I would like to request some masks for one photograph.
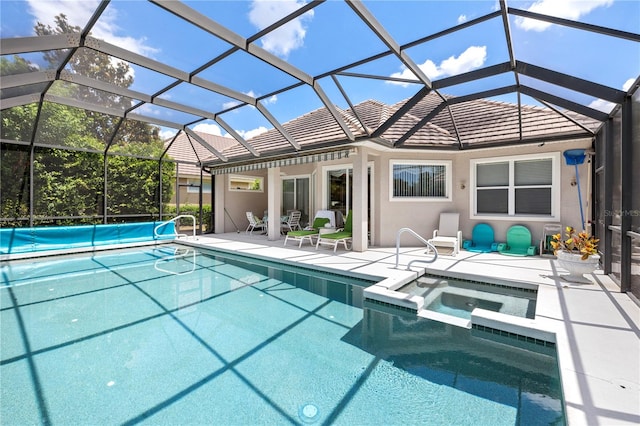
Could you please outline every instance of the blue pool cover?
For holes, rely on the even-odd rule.
[[[8,254],[25,253],[50,250],[57,250],[142,242],[171,239],[175,238],[175,222],[170,222],[158,230],[158,236],[154,235],[154,228],[163,222],[148,222],[96,225],[18,228],[0,228],[0,254]]]

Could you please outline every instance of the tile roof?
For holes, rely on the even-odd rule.
[[[185,132],[181,132],[171,144],[172,139],[165,140],[165,146],[169,147],[167,153],[170,158],[180,163],[179,171],[181,175],[191,175],[200,176],[200,167],[195,164],[211,157],[211,152],[189,136]],[[239,144],[235,139],[210,134],[201,132],[195,132],[210,145],[217,150],[221,152],[230,147]]]
[[[455,149],[479,147],[495,144],[542,140],[565,137],[589,136],[590,132],[571,121],[569,117],[594,132],[601,123],[575,113],[565,113],[566,117],[552,109],[522,105],[520,110],[516,104],[483,99],[473,100],[457,103],[453,96],[443,96],[448,102],[443,106],[443,98],[432,91],[412,107],[378,138],[372,139],[376,142],[399,148],[428,148]],[[352,143],[327,108],[321,108],[284,123],[283,127],[300,146],[300,153],[315,149],[328,149],[332,147],[343,147]],[[228,165],[288,156],[299,154],[277,129],[271,129],[246,141],[262,155],[254,158],[244,146],[233,142],[220,151],[230,160],[226,163],[207,152],[204,162],[210,166]],[[406,103],[408,99],[390,106],[376,100],[368,100],[354,106],[355,112],[351,109],[337,110],[356,140],[363,141],[370,139],[371,134]],[[429,121],[407,137],[407,133],[434,111],[438,111]],[[523,117],[521,130],[519,113]]]

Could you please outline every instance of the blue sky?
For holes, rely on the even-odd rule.
[[[627,89],[640,73],[640,47],[638,43],[511,16],[510,26],[517,59],[619,89]],[[351,8],[342,1],[330,0],[255,43],[313,77],[388,49],[359,19]],[[93,36],[190,73],[231,46],[208,33],[177,19],[164,10],[148,2],[114,0],[92,31]],[[408,54],[427,76],[433,80],[508,61],[508,52],[499,18],[409,49]],[[363,3],[391,36],[401,45],[497,10],[498,1],[402,1],[376,0]],[[509,1],[508,6],[640,34],[640,0],[539,0],[535,1]],[[247,38],[303,5],[301,1],[196,1],[184,1],[187,5],[241,36]],[[31,36],[36,21],[52,25],[54,15],[65,12],[71,24],[84,27],[98,1],[27,0],[23,1],[1,0],[2,37]],[[197,75],[248,95],[260,97],[297,81],[243,52],[237,52]],[[381,80],[340,77],[340,83],[354,104],[372,98],[391,104],[412,96],[419,89],[417,85],[385,82]],[[265,98],[261,101],[281,123],[322,107],[322,103],[309,87],[303,86],[291,92]],[[221,95],[216,96],[194,85],[183,84],[160,96],[169,100],[217,112],[234,105],[236,100]],[[272,127],[254,107],[244,106],[221,116],[240,134],[246,138]],[[413,74],[393,55],[349,71],[380,76],[414,79]],[[173,79],[132,64],[135,79],[132,89],[152,93],[171,83]],[[523,83],[604,111],[611,110],[611,104],[524,77]],[[514,84],[513,75],[505,74],[478,82],[447,88],[442,93],[458,95]],[[148,104],[137,112],[171,121],[188,122],[190,117]],[[333,103],[344,109],[349,107],[331,78],[318,81]],[[221,135],[227,133],[216,122],[210,121],[195,125],[195,130]],[[497,99],[515,103],[515,95],[507,95]],[[524,98],[524,103],[537,105],[535,100]],[[166,129],[168,136],[176,131]],[[34,54],[28,58],[37,61]]]

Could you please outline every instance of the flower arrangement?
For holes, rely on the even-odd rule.
[[[556,234],[552,236],[551,244],[556,255],[558,251],[562,251],[570,253],[578,253],[582,255],[580,260],[585,260],[589,258],[589,256],[597,254],[597,245],[600,240],[590,235],[585,231],[577,233],[573,227],[568,226],[565,230],[566,232],[566,239],[563,239],[561,234]]]

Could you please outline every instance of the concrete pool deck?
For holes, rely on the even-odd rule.
[[[241,233],[202,235],[188,242],[194,245],[232,251],[272,259],[385,278],[392,281],[404,282],[421,274],[426,267],[436,272],[482,276],[494,279],[528,282],[538,284],[538,302],[533,326],[555,333],[560,368],[568,421],[569,425],[640,425],[640,307],[626,294],[619,292],[619,287],[600,270],[587,276],[591,284],[576,284],[567,282],[560,277],[568,272],[558,267],[554,258],[532,257],[507,257],[495,253],[481,254],[462,251],[456,256],[441,256],[432,264],[417,263],[410,271],[405,270],[407,263],[415,259],[429,259],[424,255],[425,247],[401,247],[396,269],[396,247],[381,248],[373,247],[364,252],[336,251],[321,246],[318,250],[308,244],[283,246],[284,238],[272,241],[261,235]]]

